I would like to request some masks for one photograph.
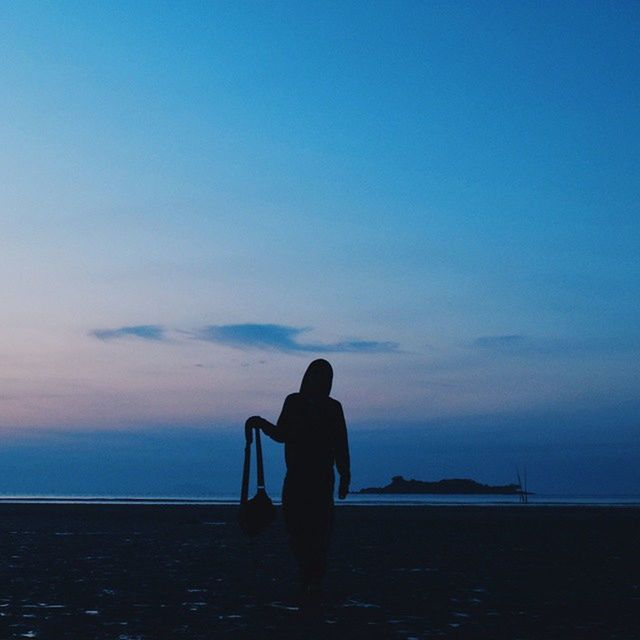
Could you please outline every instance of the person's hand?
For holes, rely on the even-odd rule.
[[[251,444],[253,441],[253,429],[259,428],[261,419],[259,416],[250,416],[245,423],[245,436],[247,443]]]
[[[349,492],[349,480],[341,478],[339,484],[338,493],[338,497],[341,501],[345,499]]]

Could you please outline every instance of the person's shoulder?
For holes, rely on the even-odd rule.
[[[340,402],[334,398],[333,397],[329,397],[328,399],[333,409],[342,411],[342,406]]]
[[[298,403],[302,400],[301,395],[299,392],[295,392],[290,394],[285,398],[285,404],[294,404]]]

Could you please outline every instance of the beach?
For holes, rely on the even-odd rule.
[[[316,615],[304,615],[295,608],[295,573],[281,518],[259,538],[246,539],[236,525],[236,505],[0,504],[0,638],[141,640],[159,638],[381,638],[640,639],[640,508],[505,506],[480,507],[418,506],[341,506],[337,508],[323,611]]]

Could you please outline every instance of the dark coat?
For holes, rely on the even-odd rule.
[[[348,479],[350,474],[349,450],[345,419],[341,404],[329,396],[315,398],[299,393],[293,393],[287,397],[272,436],[276,440],[285,444],[285,457],[289,481],[303,484],[310,492],[315,488],[333,486],[333,469],[335,465],[341,477]]]

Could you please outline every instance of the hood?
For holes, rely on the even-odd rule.
[[[303,377],[300,388],[300,393],[311,398],[317,398],[328,397],[331,391],[333,375],[333,370],[329,362],[323,359],[317,359],[310,363]]]

